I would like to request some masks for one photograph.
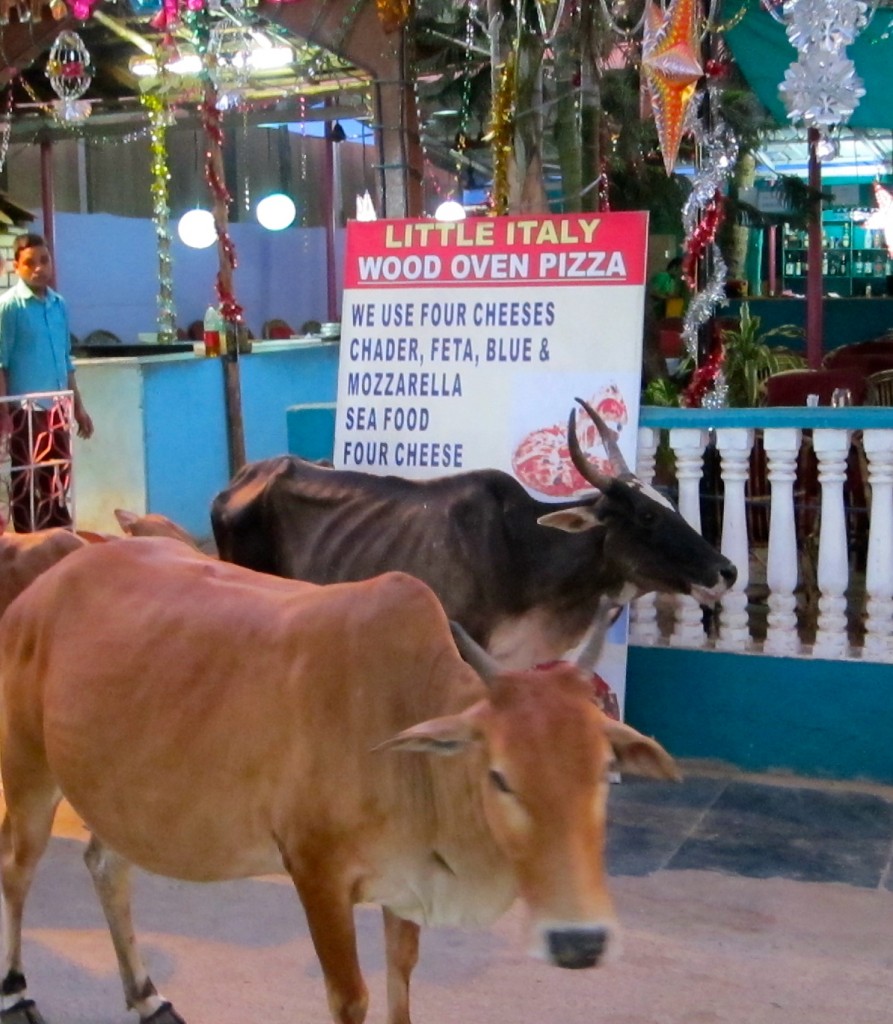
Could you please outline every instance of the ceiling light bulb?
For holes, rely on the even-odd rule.
[[[139,55],[131,59],[129,66],[131,73],[138,77],[149,77],[157,75],[158,71],[158,67],[154,57],[147,55]]]
[[[198,74],[202,69],[202,61],[200,56],[196,53],[191,53],[187,52],[179,55],[172,61],[165,65],[166,70],[174,74],[183,75]]]
[[[217,239],[216,229],[213,216],[209,210],[195,209],[189,211],[182,216],[178,223],[178,234],[183,243],[191,248],[202,249],[210,247]]]
[[[434,214],[434,218],[439,221],[446,222],[452,222],[461,221],[466,218],[466,212],[463,206],[455,200],[450,199],[443,202],[437,207]]]
[[[296,214],[296,208],[292,199],[287,195],[280,193],[275,193],[264,198],[257,204],[256,215],[259,222],[262,226],[272,231],[282,230],[290,225],[294,221]]]
[[[283,45],[275,46],[259,46],[251,51],[248,58],[248,65],[254,70],[271,70],[286,67],[292,63],[294,58],[293,50],[288,46]]]

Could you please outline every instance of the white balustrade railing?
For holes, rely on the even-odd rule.
[[[684,518],[699,530],[705,501],[719,504],[721,525],[714,540],[739,569],[738,580],[710,616],[691,598],[647,595],[633,603],[630,642],[773,655],[893,662],[893,408],[856,407],[711,410],[642,409],[637,470],[641,479],[671,491]],[[768,532],[755,511],[769,507]],[[719,458],[704,459],[711,446]]]

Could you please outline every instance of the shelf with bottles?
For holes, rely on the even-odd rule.
[[[848,295],[878,295],[886,293],[887,276],[893,274],[893,263],[886,248],[883,232],[854,223],[848,211],[829,211],[822,219],[822,273],[825,290]],[[780,271],[785,287],[796,289],[804,287],[808,271],[808,236],[806,230],[786,226],[783,233]]]

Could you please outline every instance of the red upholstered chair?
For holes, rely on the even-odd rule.
[[[823,357],[822,364],[824,368],[835,368],[847,366],[855,366],[864,370],[866,374],[893,368],[893,336],[887,334],[873,340],[845,345],[830,351]]]
[[[279,339],[286,339],[294,336],[295,332],[287,322],[279,318],[275,318],[267,321],[263,324],[262,333],[263,338],[268,340]]]
[[[809,394],[819,395],[819,405],[829,406],[835,389],[844,388],[849,389],[852,405],[864,405],[867,389],[866,373],[850,365],[837,368],[807,369],[797,369],[780,372],[767,378],[763,385],[765,406],[805,406]]]
[[[658,322],[658,330],[659,346],[661,354],[664,358],[678,358],[684,354],[684,349],[682,333],[683,323],[682,318],[664,318]]]

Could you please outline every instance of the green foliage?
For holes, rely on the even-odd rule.
[[[663,377],[652,379],[643,390],[642,399],[643,404],[651,406],[670,407],[678,407],[680,403],[680,388],[678,383],[671,379]]]
[[[803,356],[783,346],[775,346],[768,343],[768,339],[775,337],[795,338],[804,336],[802,329],[796,325],[786,324],[761,332],[761,317],[751,315],[748,302],[742,302],[740,310],[738,327],[721,331],[724,350],[723,371],[728,387],[729,405],[733,407],[754,407],[760,404],[762,383],[767,377],[784,370],[802,368],[807,365]]]

